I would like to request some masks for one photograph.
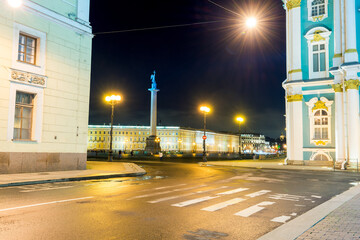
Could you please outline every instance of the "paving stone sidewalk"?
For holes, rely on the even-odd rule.
[[[325,217],[325,218],[309,229],[297,238],[297,240],[338,240],[342,239],[345,240],[349,240],[360,239],[360,193],[356,196],[348,201]]]

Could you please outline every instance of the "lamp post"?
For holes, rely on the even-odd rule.
[[[112,151],[112,144],[113,126],[114,108],[116,104],[120,102],[121,98],[121,96],[117,95],[112,95],[110,96],[106,96],[105,101],[109,103],[110,104],[112,108],[111,117],[111,121],[110,138],[110,144],[109,148],[108,161],[112,162],[113,158]]]
[[[241,123],[244,122],[244,118],[242,117],[237,117],[236,120],[239,124],[239,156],[241,155],[242,147],[241,131]]]
[[[206,134],[206,115],[210,112],[210,108],[206,106],[201,106],[200,109],[200,111],[204,113],[204,127],[203,144],[203,161],[205,162],[207,161],[206,156],[206,137],[207,139]]]

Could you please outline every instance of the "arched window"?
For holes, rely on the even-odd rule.
[[[328,135],[329,129],[329,117],[327,111],[325,110],[320,109],[315,111],[313,121],[314,119],[314,135],[313,139],[316,140],[328,140],[329,138],[329,133]]]
[[[313,160],[316,161],[329,161],[329,159],[327,155],[323,154],[318,154],[314,156]]]

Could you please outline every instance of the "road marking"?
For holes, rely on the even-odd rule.
[[[269,198],[278,200],[293,201],[300,201],[302,199],[306,200],[304,196],[295,195],[285,194],[273,194],[275,195],[270,195]]]
[[[311,195],[311,197],[320,199],[321,198],[323,197],[321,196],[315,195]]]
[[[183,186],[188,184],[177,184],[179,185],[166,186],[162,187],[154,188],[156,190],[160,190],[170,188]]]
[[[200,186],[196,186],[187,188],[177,189],[166,191],[154,193],[141,195],[129,198],[130,199],[126,199],[129,200],[141,198],[150,197],[160,195],[176,192],[181,191],[192,190],[190,189],[200,188],[205,186],[207,185],[198,185]]]
[[[203,187],[207,186],[208,185],[204,184],[202,185],[191,187],[186,188],[176,189],[173,190],[174,192],[179,191],[183,191],[190,190]]]
[[[264,209],[265,207],[263,206],[266,206],[274,204],[276,202],[271,202],[265,201],[245,209],[241,211],[234,214],[235,215],[244,217],[248,217],[255,213],[256,213]]]
[[[158,199],[151,201],[146,201],[149,203],[156,203],[165,201],[174,199],[182,197],[191,196],[189,195],[193,195],[196,193],[186,193],[188,194],[179,195],[168,197],[166,197]]]
[[[248,197],[254,198],[255,197],[263,195],[272,191],[268,190],[262,190],[260,191],[245,195]]]
[[[141,198],[149,197],[165,194],[174,192],[172,191],[163,191],[165,192],[160,192],[148,194],[136,196],[134,197],[132,197],[126,200],[129,200]]]
[[[213,212],[214,211],[216,211],[226,207],[232,205],[239,203],[247,199],[239,198],[234,198],[234,199],[213,205],[202,209],[201,210]]]
[[[220,197],[218,196],[205,196],[207,197],[203,197],[199,198],[186,201],[175,204],[173,204],[170,206],[183,207],[191,205],[202,202],[216,198]]]
[[[220,193],[216,194],[218,195],[227,195],[236,193],[250,189],[248,188],[237,188],[239,189],[235,189],[228,191]]]
[[[297,213],[292,213],[289,215],[293,216],[297,216]]]
[[[156,203],[160,202],[174,199],[182,197],[184,197],[196,194],[205,193],[221,189],[228,188],[228,186],[223,186],[218,188],[205,190],[199,191],[195,191],[197,192],[190,193],[179,195],[167,197],[162,198],[150,201],[147,202],[150,203]]]
[[[78,198],[72,199],[62,200],[49,202],[34,204],[28,205],[17,207],[8,208],[4,209],[0,209],[0,212],[8,211],[10,210],[21,209],[26,208],[39,206],[52,204],[59,203],[74,201],[87,199],[94,198],[93,196],[89,196],[89,197]]]
[[[62,189],[71,188],[75,186],[64,186],[62,187],[55,187],[51,188],[53,187],[45,188],[38,188],[34,189],[24,190],[18,191],[24,193],[33,192],[40,191],[55,190]]]
[[[271,221],[274,222],[284,223],[288,220],[291,219],[291,216],[283,216],[285,215],[282,216],[273,218]]]

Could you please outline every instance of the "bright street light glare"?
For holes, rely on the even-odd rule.
[[[105,100],[108,102],[113,101],[120,101],[121,100],[121,96],[117,95],[113,95],[111,96],[106,96]]]
[[[205,106],[201,106],[200,109],[200,111],[207,113],[211,112],[210,111],[210,108]]]
[[[252,17],[251,17],[247,19],[246,22],[246,26],[249,28],[254,28],[256,26],[257,22],[256,18]]]
[[[22,0],[7,0],[8,3],[11,7],[16,8],[20,7],[22,4]]]
[[[242,117],[237,117],[236,120],[241,123],[245,121],[246,120]]]

